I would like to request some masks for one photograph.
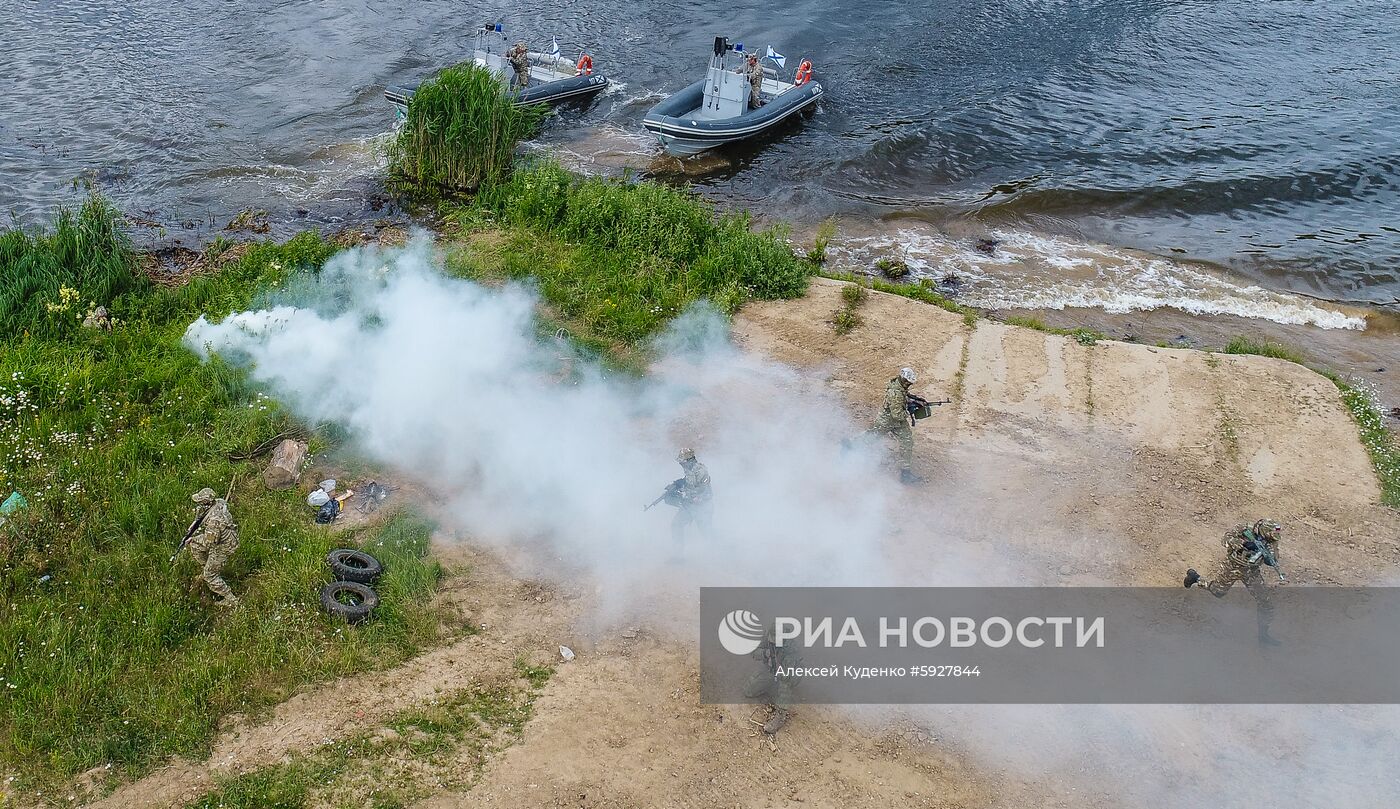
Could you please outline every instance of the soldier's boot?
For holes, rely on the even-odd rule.
[[[905,468],[900,471],[900,482],[905,485],[917,485],[924,482],[925,478],[915,473],[910,469]]]
[[[1186,588],[1197,586],[1201,579],[1200,574],[1194,569],[1188,569],[1182,585]]]
[[[765,735],[774,735],[782,729],[787,724],[791,717],[791,712],[784,708],[777,708],[761,729]]]

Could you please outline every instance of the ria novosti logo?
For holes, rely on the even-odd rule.
[[[718,627],[718,637],[724,649],[733,654],[743,656],[751,655],[761,644],[764,632],[762,622],[755,613],[745,610],[733,610],[726,615]]]

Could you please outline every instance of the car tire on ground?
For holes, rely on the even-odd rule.
[[[367,585],[357,582],[337,581],[327,585],[321,590],[320,599],[324,610],[332,615],[341,616],[351,623],[359,623],[365,620],[379,604],[379,596]]]
[[[337,580],[369,584],[374,582],[383,572],[383,565],[371,555],[355,549],[337,549],[330,552],[327,557],[327,562]]]

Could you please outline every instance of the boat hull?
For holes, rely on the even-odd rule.
[[[515,106],[531,106],[543,104],[556,104],[593,97],[608,86],[609,80],[604,74],[596,73],[590,76],[576,76],[543,83],[528,88],[518,94],[514,102]],[[384,97],[394,106],[397,117],[401,119],[406,116],[408,104],[419,85],[392,86],[385,88]]]
[[[734,118],[708,120],[688,115],[702,104],[705,81],[702,80],[665,99],[648,113],[643,122],[644,127],[655,136],[668,153],[678,157],[685,157],[764,134],[815,105],[824,93],[820,83],[813,82],[785,91],[756,110],[750,110]]]

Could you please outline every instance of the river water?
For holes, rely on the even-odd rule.
[[[342,2],[95,0],[83,3],[13,0],[0,20],[6,90],[0,97],[0,208],[35,222],[74,197],[72,178],[87,175],[148,227],[148,239],[198,241],[245,207],[268,208],[280,230],[376,217],[380,144],[393,123],[381,90],[465,57],[475,25],[497,20],[541,50],[555,36],[570,56],[585,47],[618,84],[586,110],[564,110],[541,137],[542,146],[602,172],[630,162],[645,168],[657,154],[639,124],[650,104],[697,78],[716,34],[812,61],[829,95],[813,117],[762,143],[732,151],[693,181],[708,195],[802,227],[836,214],[844,225],[837,259],[855,265],[894,251],[927,275],[957,274],[973,304],[1053,308],[1086,306],[1115,311],[1161,307],[1354,329],[1362,321],[1279,291],[1379,305],[1400,299],[1400,29],[1390,0],[989,0],[732,2],[702,5],[642,0],[545,0],[536,3]],[[982,236],[1000,239],[999,253],[987,256],[969,248]]]

